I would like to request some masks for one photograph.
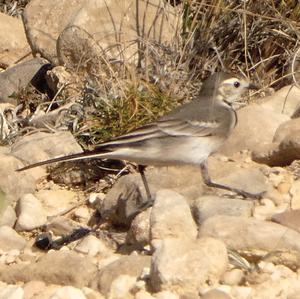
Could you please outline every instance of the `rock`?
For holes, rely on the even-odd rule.
[[[163,291],[156,293],[155,296],[156,299],[180,299],[178,295],[172,292],[168,291]],[[191,297],[190,299],[192,299]]]
[[[24,293],[24,298],[34,298],[34,296],[37,296],[42,293],[43,290],[45,289],[46,285],[44,282],[37,280],[33,280],[35,281],[30,281],[23,285]]]
[[[58,39],[57,44],[57,50],[58,60],[61,65],[66,65],[70,69],[74,71],[81,72],[85,72],[90,74],[97,73],[107,67],[106,66],[103,59],[106,55],[101,46],[97,42],[91,34],[82,28],[73,25],[65,28],[61,33]],[[90,22],[91,18],[87,21]],[[80,61],[80,64],[77,63]]]
[[[280,265],[275,267],[274,272],[270,276],[270,278],[262,283],[256,284],[252,286],[251,298],[259,299],[276,298],[287,298],[291,295],[296,293],[300,293],[300,281],[296,273],[285,267]]]
[[[143,247],[148,244],[150,243],[150,221],[151,209],[147,209],[136,216],[133,220],[127,235],[127,242],[130,244],[134,244],[138,246],[139,247]]]
[[[133,55],[133,61],[136,57],[137,49],[137,40],[158,41],[162,43],[170,43],[177,31],[178,19],[175,13],[175,9],[168,4],[158,1],[153,0],[149,3],[140,2],[138,6],[134,1],[124,1],[121,3],[114,1],[107,3],[97,0],[87,2],[82,0],[62,1],[54,0],[56,1],[46,4],[40,0],[33,0],[25,8],[23,17],[26,34],[32,49],[34,53],[39,52],[55,65],[60,64],[67,64],[70,68],[74,63],[78,65],[77,57],[80,58],[81,64],[88,65],[87,60],[91,58],[95,65],[101,62],[105,59],[129,60]],[[122,28],[122,32],[121,36],[116,33],[116,28]],[[122,47],[116,47],[116,44],[124,46]],[[56,24],[49,27],[48,24]]]
[[[268,189],[265,178],[261,171],[257,169],[240,169],[236,171],[231,173],[230,173],[223,177],[219,178],[218,178],[217,182],[223,185],[229,186],[235,188],[254,194],[258,194],[266,192]]]
[[[67,131],[61,131],[53,134],[40,132],[30,135],[25,136],[21,138],[12,146],[11,150],[11,154],[23,161],[29,164],[49,159],[60,156],[63,156],[69,154],[82,152],[81,148],[71,133]]]
[[[156,198],[151,212],[150,222],[151,232],[151,240],[162,240],[166,238],[182,238],[180,239],[190,238],[195,239],[197,235],[197,227],[193,219],[189,206],[184,197],[177,193],[168,189],[159,190],[156,194]]]
[[[292,197],[290,204],[291,205],[291,209],[300,209],[300,180],[295,180],[297,181],[294,181],[292,186],[289,191]]]
[[[136,278],[140,276],[144,268],[150,267],[150,263],[151,257],[147,256],[135,255],[131,255],[129,256],[125,256],[109,264],[101,269],[99,275],[97,275],[97,285],[100,292],[106,297],[110,291],[111,285],[116,278],[121,275],[125,275],[132,276]]]
[[[74,215],[80,223],[84,223],[88,222],[88,221],[90,218],[91,217],[89,209],[85,206],[81,206],[79,207],[75,210]]]
[[[140,291],[135,294],[135,299],[154,299],[157,297],[154,297],[149,293],[143,290]]]
[[[60,288],[60,286],[56,285],[46,285],[43,289],[38,292],[32,299],[47,299],[51,298],[52,299],[56,299],[55,297],[53,298],[52,296],[55,292],[56,290]],[[26,297],[23,299],[27,299]],[[31,299],[30,296],[29,299]]]
[[[92,235],[89,235],[85,237],[76,245],[75,250],[78,252],[82,253],[87,254],[91,256],[101,255],[101,257],[105,257],[113,253],[111,251],[103,241]]]
[[[13,249],[9,251],[8,250],[6,258],[5,263],[8,265],[12,263],[16,262],[17,257],[20,255],[20,250],[16,249]]]
[[[251,287],[243,286],[236,286],[232,288],[231,293],[232,297],[235,298],[242,298],[240,299],[253,298],[253,299],[256,297],[253,297],[252,289]]]
[[[26,7],[23,13],[23,19],[26,35],[33,53],[40,53],[54,64],[57,64],[56,51],[56,42],[60,32],[69,24],[71,19],[76,15],[81,8],[84,2],[83,0],[72,0],[71,2],[61,1],[54,1],[45,6],[44,1],[31,1]],[[52,26],[48,26],[48,24],[52,24]],[[44,21],[46,17],[47,22]]]
[[[265,147],[260,149],[253,152],[253,159],[259,163],[263,163],[272,166],[283,166],[291,164],[294,160],[299,159],[300,138],[298,137],[300,133],[299,124],[300,126],[300,119],[296,118],[285,122],[278,127],[274,136],[273,142],[269,142]]]
[[[26,243],[25,239],[16,232],[15,230],[8,226],[0,226],[0,249],[4,251],[8,251],[13,249],[17,249],[21,250],[25,248]]]
[[[196,293],[207,284],[214,283],[218,281],[220,277],[226,270],[228,262],[226,247],[223,242],[210,238],[203,238],[198,240],[184,239],[163,239],[156,248],[152,258],[150,277],[151,285],[155,291],[168,290],[176,290],[177,293],[183,294],[187,292]]]
[[[0,185],[0,189],[4,191],[6,195],[8,203],[14,204],[22,196],[27,193],[32,193],[35,189],[35,180],[32,171],[28,171],[26,175],[23,173],[16,172],[15,170],[23,166],[21,162],[16,158],[10,155],[6,154],[0,154],[0,178],[1,176]]]
[[[263,220],[267,220],[271,219],[272,215],[278,212],[278,208],[280,211],[281,207],[276,207],[272,200],[268,199],[269,198],[265,198],[261,200],[260,199],[259,205],[256,205],[253,212],[253,216],[254,218]]]
[[[147,200],[144,188],[139,174],[131,174],[121,177],[118,181],[107,194],[105,198],[98,207],[100,214],[105,218],[109,218],[112,222],[116,224],[129,226],[132,220],[138,211],[141,204]],[[152,196],[155,197],[156,192],[161,189],[171,189],[185,197],[189,202],[203,194],[202,193],[202,180],[200,170],[194,167],[170,167],[166,168],[150,168],[146,172],[147,179]]]
[[[7,206],[5,210],[4,209],[2,216],[1,214],[0,222],[0,226],[6,225],[5,226],[13,227],[15,224],[17,218],[16,215],[15,210],[14,210],[11,205]]]
[[[213,237],[222,240],[226,245],[235,250],[251,250],[253,249],[266,251],[285,250],[300,250],[300,234],[295,231],[278,224],[252,218],[218,215],[207,219],[200,227],[199,232],[199,237]]]
[[[300,102],[299,100],[300,92],[298,87],[289,85],[282,88],[270,96],[266,97],[260,105],[264,108],[273,112],[276,113],[287,115],[289,117],[294,117],[295,113],[298,111]]]
[[[68,218],[61,216],[57,216],[59,217],[54,217],[52,220],[50,217],[50,220],[48,224],[47,223],[46,231],[50,231],[57,236],[70,234],[74,229],[78,228],[78,223]]]
[[[0,73],[0,103],[6,103],[17,104],[16,94],[19,92],[29,84],[31,83],[35,86],[39,87],[38,86],[46,69],[50,67],[47,61],[39,58],[34,58],[34,59],[15,65]]]
[[[0,280],[8,283],[27,282],[34,280],[39,280],[48,284],[71,285],[75,287],[79,287],[88,286],[95,277],[97,270],[96,266],[89,257],[83,257],[76,253],[71,251],[55,251],[53,252],[49,252],[40,258],[37,262],[30,264],[15,264],[8,266],[0,266]]]
[[[226,198],[215,196],[208,195],[200,197],[193,202],[192,208],[193,214],[198,225],[199,225],[203,222],[208,218],[217,215],[239,216],[250,217],[252,213],[253,207],[253,201],[242,200],[233,198]]]
[[[34,195],[30,194],[24,194],[26,195],[22,196],[18,203],[17,208],[17,212],[18,218],[16,226],[16,230],[21,231],[30,231],[34,229],[42,226],[46,224],[47,220],[47,217],[44,209],[41,203],[40,202]]]
[[[22,22],[20,19],[9,16],[3,13],[0,13],[0,28],[2,29],[0,33],[0,68],[6,68],[24,59],[24,57],[32,57],[30,48],[27,42]]]
[[[240,269],[232,269],[230,270],[225,272],[222,277],[221,279],[221,283],[227,285],[240,285],[245,280],[245,276],[242,270]]]
[[[82,288],[82,290],[84,294],[87,298],[88,299],[106,299],[98,292],[97,292],[94,290],[90,288],[86,287]]]
[[[285,211],[283,212],[278,214],[274,214],[272,217],[272,221],[273,221],[282,225],[290,228],[300,233],[300,209],[295,210]]]
[[[77,204],[78,204],[77,198],[77,194],[75,192],[68,190],[63,189],[61,189],[56,190],[39,190],[39,191],[35,193],[35,195],[38,199],[43,205],[43,206],[46,211],[47,216],[53,216],[58,214],[72,207]]]
[[[9,285],[3,288],[0,288],[0,299],[23,299],[24,293],[23,288],[19,286],[11,285]]]
[[[231,155],[239,151],[247,149],[251,151],[258,150],[266,144],[272,142],[275,132],[279,125],[289,119],[289,117],[267,106],[263,106],[256,104],[251,104],[237,111],[238,121],[237,125],[231,135],[222,147],[220,148],[219,153],[227,155]],[[272,95],[271,99],[277,95]]]
[[[130,294],[130,290],[135,286],[136,281],[136,277],[127,275],[120,275],[112,282],[110,291],[109,298],[121,299],[126,298],[126,299],[133,298],[132,294]]]
[[[66,286],[64,287],[58,288],[53,294],[51,297],[51,298],[60,299],[87,299],[86,297],[81,290],[76,288],[72,286]]]
[[[230,296],[222,291],[216,289],[212,289],[214,290],[211,290],[207,292],[202,295],[201,299],[231,299],[231,296]]]

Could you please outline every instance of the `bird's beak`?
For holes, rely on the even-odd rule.
[[[248,88],[250,90],[258,90],[261,88],[257,85],[252,83],[249,83]]]

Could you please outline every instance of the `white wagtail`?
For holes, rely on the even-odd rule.
[[[253,194],[227,186],[212,182],[209,175],[206,161],[208,157],[218,149],[229,136],[236,125],[237,121],[237,116],[232,104],[241,97],[244,92],[249,89],[258,89],[255,85],[238,76],[222,72],[214,74],[205,81],[197,98],[192,101],[177,108],[156,121],[141,127],[107,142],[98,145],[95,149],[52,159],[32,164],[17,170],[20,171],[56,162],[79,160],[92,158],[125,160],[139,164],[138,168],[142,178],[148,199],[150,202],[151,195],[144,172],[145,165],[150,165],[163,166],[188,164],[199,165],[201,170],[204,182],[209,186],[229,190],[235,192],[245,197],[250,197],[259,198],[262,194]]]

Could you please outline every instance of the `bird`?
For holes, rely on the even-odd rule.
[[[130,132],[98,145],[92,150],[86,150],[82,152],[59,157],[35,163],[16,170],[23,171],[35,167],[58,162],[79,160],[95,158],[100,159],[126,160],[137,164],[145,189],[147,197],[145,208],[152,205],[154,201],[150,191],[144,171],[146,166],[150,165],[157,166],[194,165],[200,166],[203,181],[208,186],[232,191],[244,197],[260,198],[262,194],[254,194],[235,188],[213,182],[209,174],[207,162],[207,158],[218,150],[223,143],[228,139],[237,123],[237,115],[233,105],[248,90],[252,89],[257,90],[257,86],[241,76],[222,71],[215,73],[203,82],[201,89],[195,99],[176,108],[172,111],[152,122],[144,125]]]

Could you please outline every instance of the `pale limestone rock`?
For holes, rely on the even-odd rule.
[[[254,206],[253,201],[249,201],[240,199],[232,198],[227,198],[216,196],[206,195],[208,196],[202,196],[197,199],[193,202],[192,207],[193,214],[196,220],[198,225],[205,221],[206,219],[215,215],[241,216],[248,217],[252,216],[252,211]]]
[[[7,226],[13,227],[15,224],[17,218],[15,210],[11,207],[13,206],[8,205],[5,210],[4,210],[2,215],[0,217],[0,226],[6,225]]]
[[[21,231],[30,231],[34,229],[42,226],[46,224],[47,220],[47,216],[45,211],[40,201],[32,194],[26,194],[21,197],[18,203],[16,208],[18,217],[16,225],[16,230]]]
[[[285,115],[280,112],[276,111],[272,111],[272,108],[266,107],[256,104],[251,104],[237,111],[238,121],[237,125],[231,135],[218,152],[228,155],[230,155],[236,152],[247,149],[251,151],[256,150],[261,148],[265,145],[272,142],[275,132],[279,125],[289,119],[289,116]]]
[[[15,285],[9,285],[2,288],[0,288],[0,299],[23,299],[24,293],[24,291],[22,287]]]
[[[196,238],[197,234],[197,227],[194,221],[188,204],[183,196],[173,191],[168,189],[164,189],[157,192],[156,197],[151,213],[150,221],[151,233],[151,240],[163,240],[166,238],[179,238],[183,239],[188,238]]]
[[[51,299],[87,299],[86,297],[81,290],[72,286],[66,286],[57,289],[50,298]]]
[[[38,295],[41,294],[44,289],[45,289],[46,285],[43,281],[36,280],[30,281],[23,285],[24,293],[24,297],[27,298],[34,298],[34,295]]]
[[[75,192],[68,190],[60,189],[62,190],[40,190],[34,194],[41,202],[46,210],[47,216],[51,216],[56,215],[65,210],[73,206],[78,203],[77,200],[77,195]]]
[[[1,27],[0,36],[0,67],[6,68],[16,63],[21,60],[27,59],[32,57],[31,50],[27,41],[22,22],[20,19],[10,16],[1,12],[0,15],[0,29]],[[28,56],[25,58],[23,57]]]
[[[151,284],[155,291],[168,290],[176,290],[177,293],[183,294],[187,292],[196,293],[207,284],[217,282],[226,270],[228,264],[227,251],[224,243],[212,238],[204,238],[196,240],[188,239],[164,239],[157,244],[152,259],[150,276]]]
[[[151,257],[147,256],[136,255],[132,254],[133,255],[122,257],[105,266],[100,269],[100,272],[97,276],[97,283],[99,291],[105,296],[109,294],[111,287],[112,282],[120,275],[126,275],[132,277],[138,278],[142,273],[144,268],[150,267],[150,263]]]
[[[7,201],[12,204],[18,201],[20,197],[27,193],[32,193],[35,189],[35,179],[32,171],[28,171],[25,175],[24,173],[16,172],[16,169],[21,168],[23,165],[20,160],[8,154],[0,154],[0,178],[1,176],[0,185],[0,189],[4,191],[6,195]]]
[[[113,253],[112,252],[103,241],[97,238],[97,237],[93,235],[89,235],[84,238],[76,245],[75,250],[78,252],[86,254],[93,257],[94,256],[99,255],[102,257],[106,257]]]
[[[209,218],[202,224],[199,230],[199,237],[213,237],[221,240],[229,247],[236,250],[251,250],[253,249],[267,251],[267,252],[279,250],[293,250],[300,251],[300,233],[276,223],[269,222],[252,218],[229,216],[220,215]]]
[[[240,269],[235,268],[225,272],[222,277],[221,280],[222,283],[228,285],[238,285],[242,283],[245,278],[245,276],[242,270]]]
[[[136,281],[136,277],[127,275],[120,275],[114,279],[111,284],[109,298],[117,299],[121,299],[125,298],[127,299],[134,298],[132,294],[130,294],[130,290],[135,286]]]
[[[23,250],[26,244],[26,240],[15,231],[15,230],[8,226],[1,226],[0,229],[0,249],[4,251],[8,251],[14,249],[16,249]]]

